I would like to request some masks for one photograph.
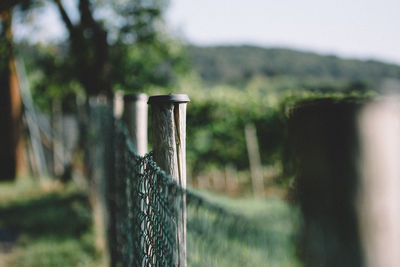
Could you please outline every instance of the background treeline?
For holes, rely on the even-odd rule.
[[[331,81],[333,79],[341,81],[344,80],[371,82],[376,82],[386,78],[400,78],[400,66],[369,60],[365,61],[349,59],[344,59],[331,55],[321,55],[309,52],[302,52],[294,50],[279,48],[264,48],[260,47],[243,45],[244,46],[211,46],[207,47],[191,46],[187,46],[187,54],[193,66],[203,80],[209,83],[225,83],[233,85],[241,85],[246,83],[256,76],[270,77],[286,75],[304,79],[312,77],[321,80]]]

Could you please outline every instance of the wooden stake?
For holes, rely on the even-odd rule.
[[[357,204],[362,246],[365,259],[365,267],[372,267],[378,266],[393,267],[400,266],[400,163],[400,100],[396,97],[373,102],[368,104],[361,110],[358,122],[358,126],[360,134],[360,141],[361,155],[359,160],[360,172],[360,188],[358,192]]]
[[[61,177],[64,172],[64,154],[65,156],[64,149],[64,141],[62,135],[63,127],[63,123],[62,104],[60,99],[54,99],[52,102],[52,112],[51,121],[54,135],[52,144],[53,152],[53,173],[55,177]]]
[[[113,136],[113,115],[111,106],[105,97],[90,97],[89,102],[90,111],[89,118],[88,146],[89,148],[89,176],[91,184],[90,189],[90,201],[92,206],[95,237],[95,243],[97,251],[102,255],[105,266],[111,266],[114,264],[113,230],[113,208],[110,199],[113,193],[114,155]]]
[[[225,185],[226,189],[230,192],[232,192],[236,191],[238,186],[237,183],[237,171],[235,166],[231,164],[227,164],[225,167]]]
[[[252,182],[253,192],[254,196],[262,196],[264,190],[263,175],[262,167],[261,163],[259,149],[255,125],[250,123],[245,126],[245,135],[247,148],[249,159],[251,176]]]
[[[147,152],[147,148],[148,144],[147,139],[147,129],[148,111],[147,100],[148,98],[146,94],[141,94],[137,95],[124,95],[124,106],[123,119],[126,124],[135,149],[137,154],[141,156],[145,155]]]
[[[173,177],[179,186],[186,189],[186,107],[189,100],[188,96],[183,94],[176,95],[168,95],[154,96],[150,97],[148,102],[151,106],[152,112],[152,138],[154,154],[154,159],[160,168]],[[174,258],[175,266],[186,267],[186,199],[184,195],[177,203],[178,216],[177,220],[176,239],[178,246],[177,250],[174,254]]]

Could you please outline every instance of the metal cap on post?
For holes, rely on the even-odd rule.
[[[153,142],[154,158],[160,168],[177,180],[178,184],[186,186],[186,152],[185,154],[186,148],[186,104],[191,101],[186,94],[172,94],[168,95],[161,95],[151,96],[148,101],[152,108],[152,132]]]
[[[150,97],[148,102],[151,106],[152,110],[152,136],[154,159],[159,167],[172,177],[181,188],[186,188],[186,108],[187,104],[190,100],[186,94],[172,94],[168,95],[159,95]],[[177,212],[177,216],[176,220],[177,224],[176,235],[177,247],[175,252],[173,261],[175,266],[186,266],[186,200],[184,194],[181,198],[177,196],[176,206]]]
[[[123,119],[127,126],[129,134],[132,140],[134,146],[135,152],[139,155],[144,156],[147,152],[147,129],[148,107],[146,103],[148,98],[147,94],[130,94],[128,95],[124,95],[124,104]]]
[[[186,103],[190,102],[188,95],[184,94],[171,94],[167,95],[161,95],[151,96],[148,101],[148,104],[165,103]]]

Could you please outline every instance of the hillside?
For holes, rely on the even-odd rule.
[[[256,76],[291,76],[301,78],[313,78],[321,80],[328,80],[357,81],[378,82],[385,78],[396,78],[400,79],[400,66],[371,60],[368,61],[345,59],[329,55],[328,56],[311,53],[279,48],[264,48],[252,46],[212,46],[208,47],[188,46],[187,49],[188,57],[194,68],[207,83],[245,84],[252,78]]]

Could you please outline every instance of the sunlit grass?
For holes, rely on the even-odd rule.
[[[43,194],[43,191],[37,182],[30,178],[20,178],[13,182],[1,182],[0,187],[0,206],[9,205],[13,202],[17,202],[22,201],[25,199],[29,199],[34,197],[38,197]]]
[[[25,241],[19,241],[12,255],[8,259],[8,266],[30,267],[49,266],[75,266],[79,267],[88,266],[99,266],[93,253],[91,248],[92,244],[86,242],[91,241],[92,237],[88,237],[91,240],[85,241],[85,238],[81,239],[75,239],[72,237],[63,239],[59,239],[56,237],[44,237],[46,238],[29,239],[20,238]]]
[[[295,256],[295,250],[294,241],[298,218],[298,211],[283,200],[271,198],[267,199],[242,198],[235,199],[202,192],[203,197],[219,205],[229,212],[238,215],[239,219],[233,219],[223,215],[219,217],[214,214],[191,208],[188,209],[188,266],[276,266],[282,267],[300,266]]]

